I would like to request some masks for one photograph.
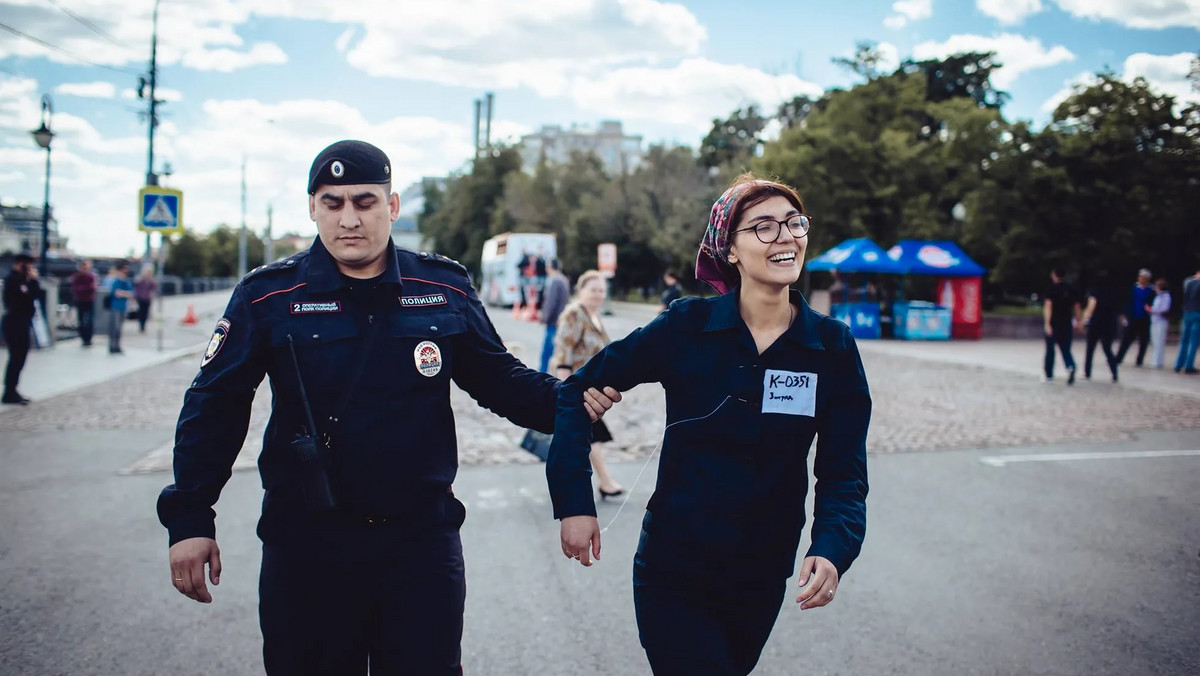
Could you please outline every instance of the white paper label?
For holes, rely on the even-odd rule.
[[[817,374],[769,369],[765,371],[762,409],[762,413],[775,413],[814,417],[816,400]]]

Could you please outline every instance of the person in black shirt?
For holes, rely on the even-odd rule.
[[[1063,281],[1061,269],[1056,268],[1051,271],[1050,276],[1053,284],[1046,297],[1043,306],[1044,331],[1046,340],[1044,364],[1045,380],[1049,381],[1053,379],[1056,346],[1061,351],[1064,365],[1068,373],[1067,385],[1074,385],[1076,367],[1071,351],[1073,329],[1072,320],[1080,319],[1080,306],[1079,301],[1073,289]]]
[[[676,276],[674,270],[668,269],[663,276],[665,288],[660,298],[661,311],[665,311],[670,305],[674,301],[682,296],[682,292]]]
[[[1100,275],[1086,293],[1086,305],[1083,311],[1083,322],[1086,328],[1086,345],[1084,371],[1084,378],[1091,380],[1094,352],[1098,343],[1101,347],[1112,375],[1113,382],[1118,382],[1118,363],[1114,355],[1112,344],[1116,336],[1119,310],[1116,290],[1112,286],[1105,275]]]
[[[40,299],[41,292],[36,269],[33,265],[33,258],[27,254],[17,254],[14,259],[13,267],[4,280],[3,295],[4,315],[0,324],[9,355],[5,373],[4,391],[0,403],[25,405],[31,401],[18,393],[17,388],[20,375],[30,349],[30,331],[35,311],[34,302]]]

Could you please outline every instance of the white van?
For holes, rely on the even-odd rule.
[[[529,296],[536,292],[536,278],[523,277],[519,269],[522,259],[528,256],[541,256],[546,262],[557,257],[556,237],[552,233],[504,233],[491,238],[484,243],[481,258],[480,296],[484,303],[494,306],[512,306],[521,296],[518,285],[526,287],[525,295],[527,303]]]

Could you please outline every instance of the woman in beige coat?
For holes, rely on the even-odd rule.
[[[550,363],[554,365],[557,377],[564,380],[607,345],[611,341],[604,328],[599,312],[606,298],[607,286],[605,278],[597,270],[588,270],[578,277],[575,287],[575,298],[568,304],[559,317],[555,339],[555,349]],[[592,436],[593,441],[589,457],[594,472],[598,480],[598,490],[602,499],[622,495],[625,491],[609,474],[604,458],[603,443],[613,440],[611,434],[603,421],[593,423]]]

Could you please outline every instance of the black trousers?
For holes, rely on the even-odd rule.
[[[1105,329],[1098,329],[1090,325],[1087,330],[1085,360],[1084,371],[1085,377],[1090,378],[1092,373],[1093,359],[1095,349],[1098,343],[1102,350],[1114,379],[1118,376],[1117,361],[1112,349],[1112,344],[1115,336],[1113,331]]]
[[[786,582],[745,584],[705,575],[695,576],[657,570],[638,555],[635,559],[633,576],[635,611],[640,640],[655,676],[744,676],[754,669],[779,613],[785,596]]]
[[[144,332],[146,324],[148,320],[151,308],[152,300],[150,299],[137,299],[137,319],[139,326],[139,331]]]
[[[78,333],[83,345],[90,345],[94,336],[95,304],[93,300],[88,302],[80,302],[76,304],[79,321]]]
[[[0,324],[9,355],[5,373],[3,397],[17,396],[17,388],[21,371],[24,367],[31,344],[30,339],[30,319],[6,314],[0,322]]]
[[[260,623],[264,641],[263,653],[266,673],[279,675],[330,674],[347,675],[398,675],[461,676],[461,642],[465,596],[465,572],[458,528],[412,533],[392,524],[352,525],[337,536],[323,535],[311,541],[288,544],[264,544],[260,584]]]
[[[1052,326],[1052,334],[1045,337],[1045,344],[1044,371],[1047,378],[1052,378],[1055,362],[1055,349],[1056,346],[1062,355],[1064,368],[1068,370],[1074,370],[1076,365],[1071,354],[1071,348],[1073,336],[1072,326],[1066,325]]]
[[[1137,365],[1142,365],[1148,345],[1150,332],[1150,320],[1148,316],[1128,320],[1129,324],[1124,329],[1120,346],[1115,360],[1118,364],[1122,363],[1127,351],[1136,337],[1138,342]]]

